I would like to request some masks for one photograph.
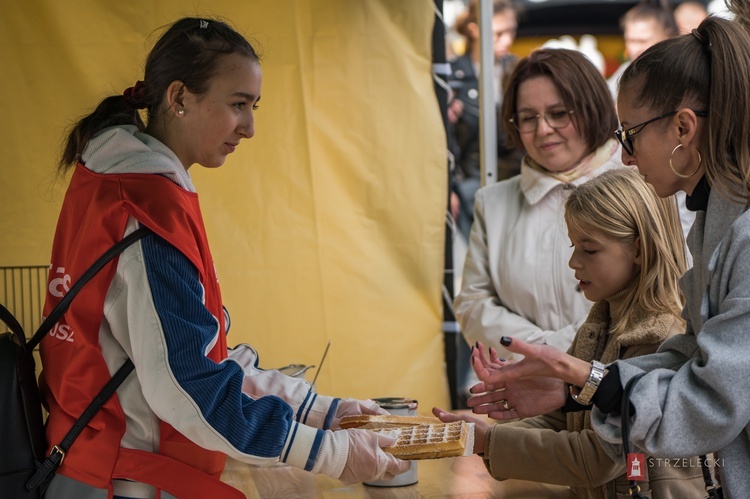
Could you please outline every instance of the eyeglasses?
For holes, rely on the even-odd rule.
[[[548,125],[554,129],[558,129],[566,127],[571,121],[570,115],[575,112],[572,110],[559,109],[553,110],[543,114],[535,113],[517,113],[509,120],[520,132],[524,133],[536,131],[538,127],[539,117],[543,118]]]
[[[646,125],[670,116],[677,114],[678,110],[666,113],[665,113],[628,129],[621,129],[614,132],[616,137],[622,146],[623,150],[629,155],[634,155],[634,142],[633,137],[642,131]],[[708,117],[708,111],[693,111],[698,117]]]

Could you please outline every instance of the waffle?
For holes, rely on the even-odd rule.
[[[411,426],[437,424],[441,424],[440,420],[434,417],[418,416],[379,415],[378,415],[353,415],[342,418],[340,422],[341,429],[354,428],[370,429],[385,428],[397,428],[407,426]]]
[[[383,448],[383,450],[401,459],[410,460],[432,459],[468,455],[473,453],[474,425],[463,421],[444,423],[436,418],[400,416],[353,416],[348,418],[344,418],[341,423],[342,428],[349,427],[356,427],[377,432],[394,432],[397,436],[397,441],[395,445]]]

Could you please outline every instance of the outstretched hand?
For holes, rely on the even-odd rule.
[[[469,389],[474,395],[467,400],[467,404],[476,414],[486,414],[493,419],[508,420],[545,414],[563,406],[567,395],[564,381],[551,377],[546,377],[544,373],[550,372],[544,361],[538,361],[532,356],[516,362],[507,362],[497,357],[494,348],[490,348],[489,358],[486,354],[484,346],[479,341],[472,351],[471,364],[481,382]],[[526,355],[529,351],[528,347],[538,347],[552,349],[563,355],[559,350],[540,345],[528,345],[518,340],[514,340],[511,345],[505,346],[508,350]],[[556,356],[554,352],[547,352],[552,357]]]
[[[437,407],[433,407],[432,414],[439,418],[442,422],[447,423],[462,420],[468,423],[474,423],[474,447],[473,452],[476,454],[483,454],[486,434],[490,427],[490,423],[486,417],[482,417],[465,414],[456,414],[441,409]]]
[[[555,378],[569,381],[565,378],[570,374],[567,369],[570,364],[577,361],[589,365],[583,361],[577,359],[554,347],[537,344],[528,344],[518,339],[504,338],[508,343],[502,345],[509,351],[522,355],[523,359],[516,362],[503,362],[495,356],[491,356],[495,349],[490,348],[490,358],[486,358],[484,346],[478,341],[477,347],[473,349],[471,363],[478,378],[486,384],[488,390],[496,389],[497,385],[526,378],[542,377]]]

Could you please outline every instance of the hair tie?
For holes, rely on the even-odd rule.
[[[199,21],[199,25],[200,29],[207,29],[209,25],[208,21],[202,19],[200,20]]]
[[[693,29],[691,32],[692,35],[705,46],[710,46],[710,44],[706,37],[702,34],[696,29]]]
[[[143,81],[138,80],[135,85],[126,89],[123,94],[127,103],[136,109],[142,109],[148,107],[145,94]]]

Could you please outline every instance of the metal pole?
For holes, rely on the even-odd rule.
[[[446,216],[446,226],[444,253],[443,305],[443,326],[446,369],[452,408],[459,408],[459,399],[457,389],[457,350],[458,342],[462,340],[457,322],[453,314],[452,303],[454,292],[453,247],[454,232],[452,223],[447,223],[450,217]],[[432,36],[432,51],[434,88],[446,134],[448,133],[447,124],[448,85],[446,80],[450,74],[450,66],[446,58],[445,25],[442,17],[443,7],[443,0],[435,0],[435,19]],[[450,163],[446,160],[445,180],[448,186],[450,181]],[[446,215],[450,210],[450,186],[446,203]]]
[[[494,36],[492,28],[493,6],[492,0],[479,0],[480,57],[479,94],[480,122],[480,157],[482,177],[482,186],[497,182],[497,133],[494,73]]]

